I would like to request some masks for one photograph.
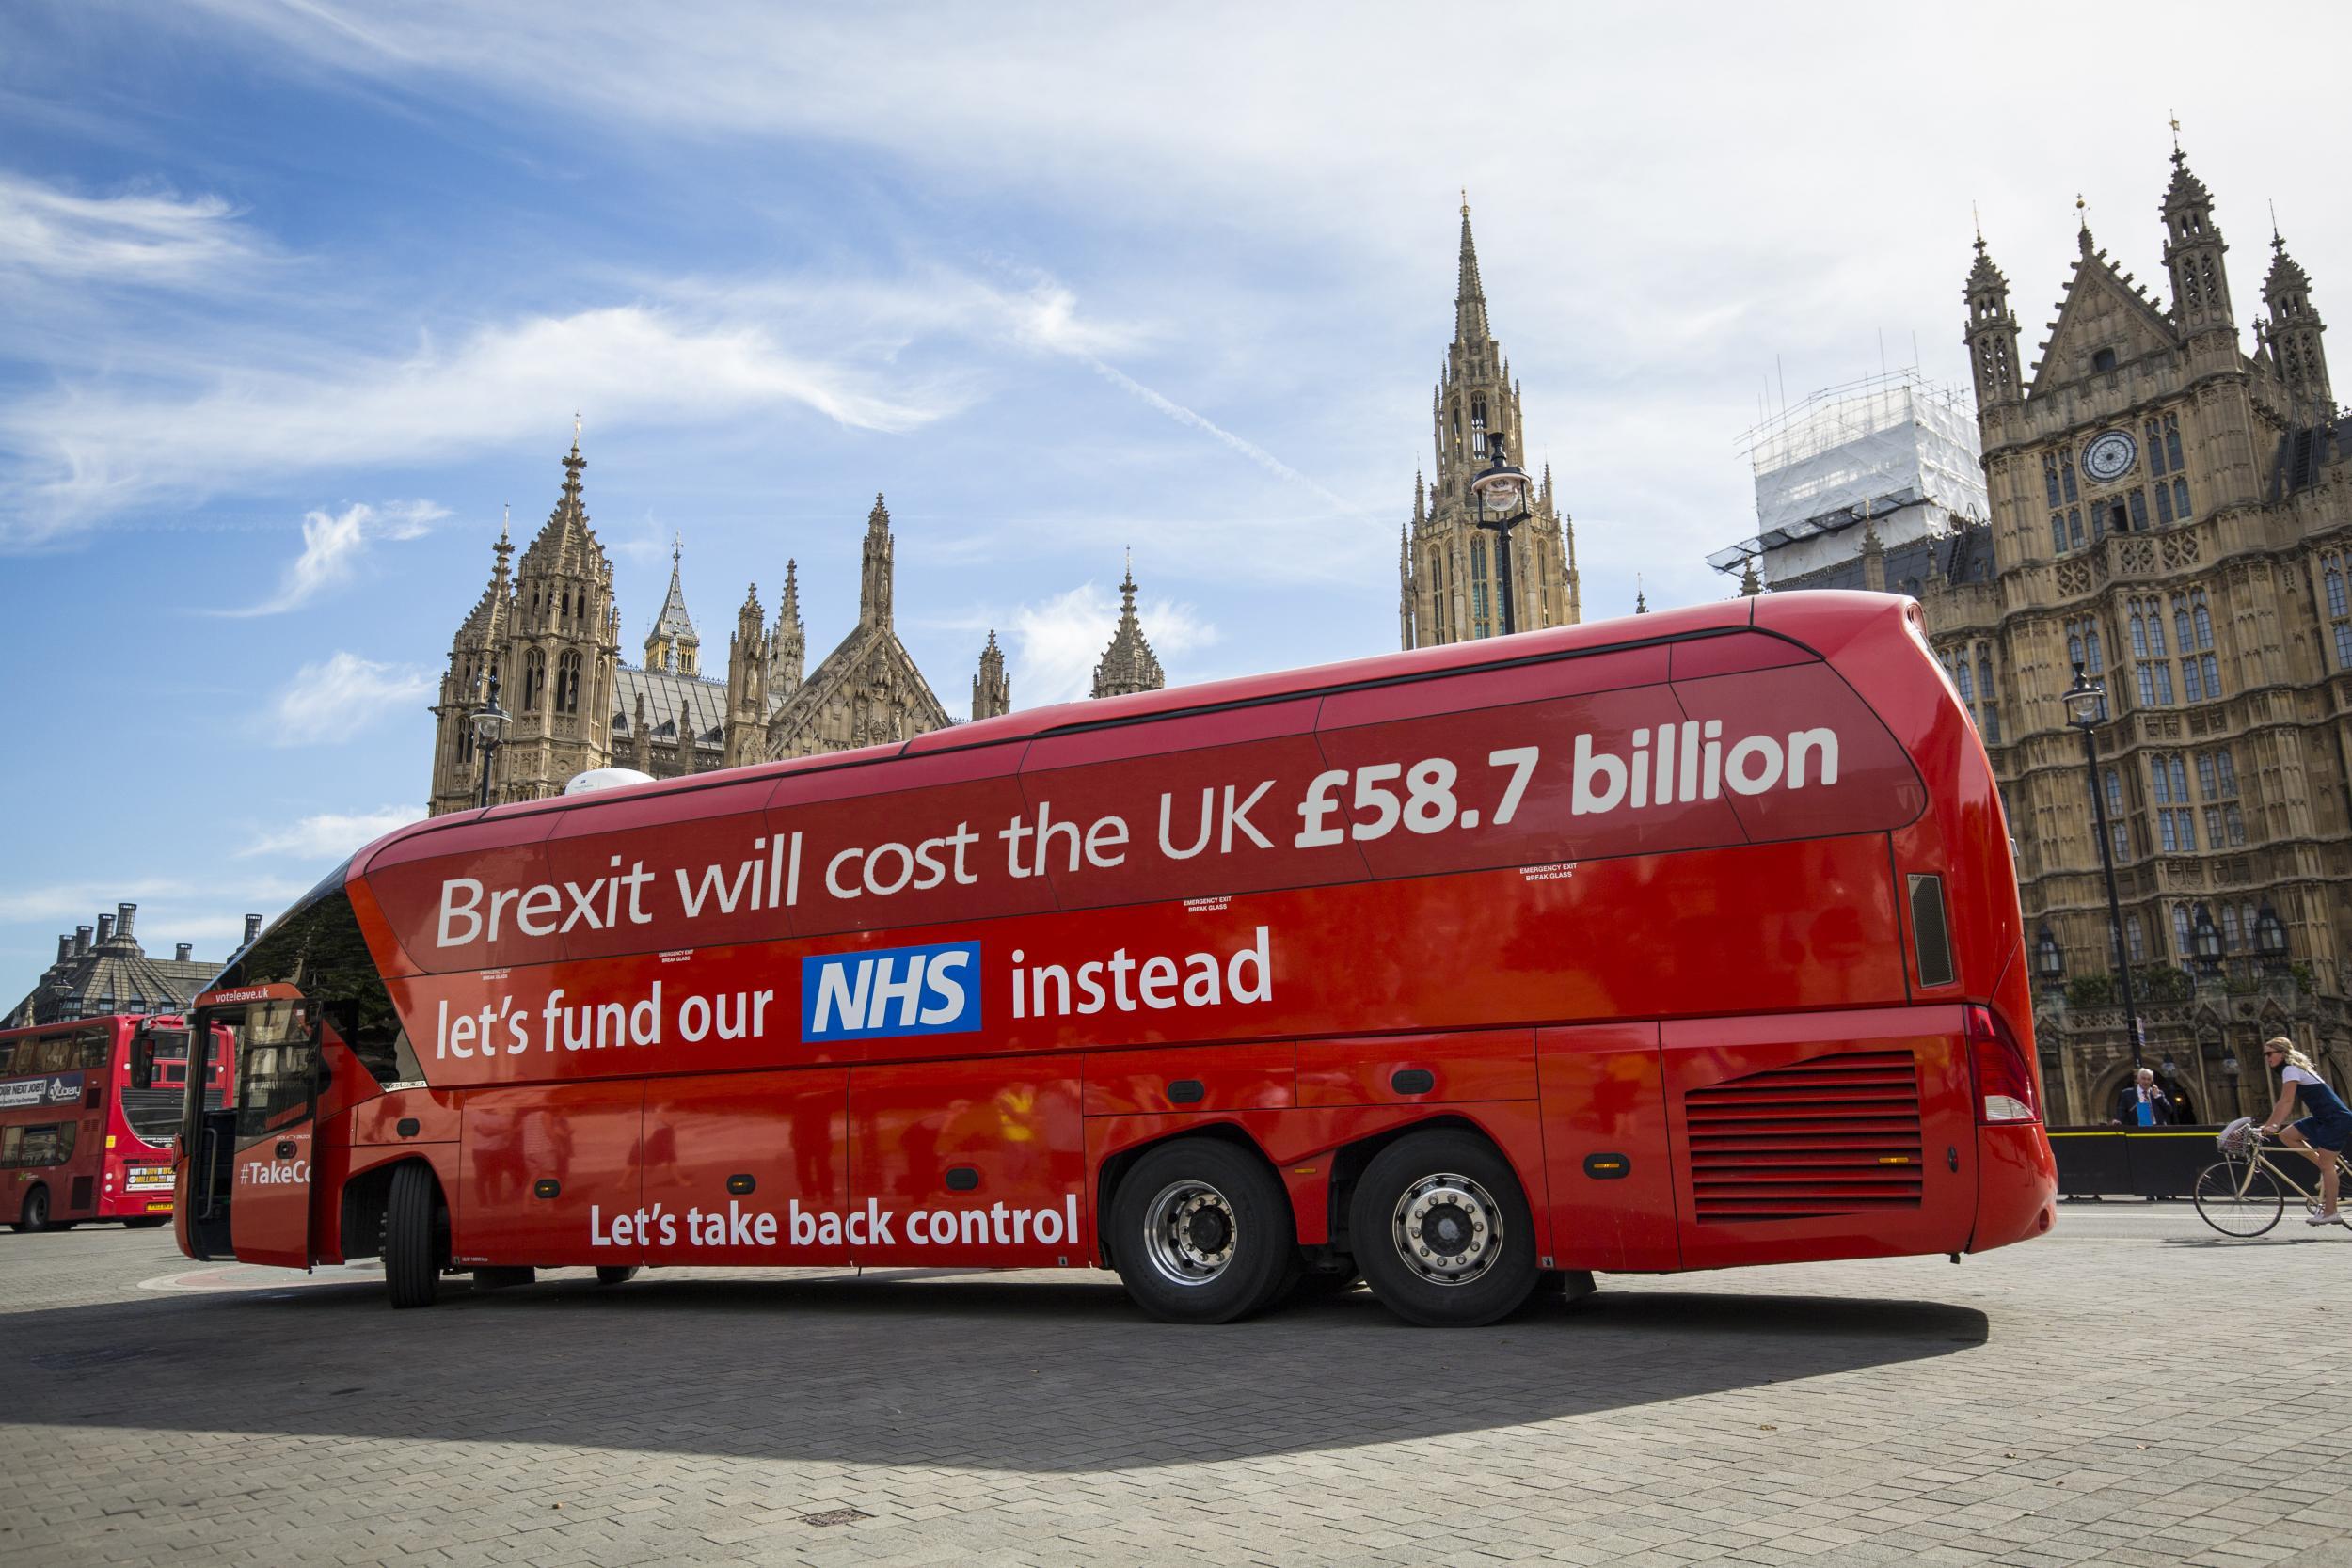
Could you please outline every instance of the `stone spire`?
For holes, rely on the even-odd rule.
[[[2286,251],[2274,221],[2273,244],[2274,257],[2263,292],[2278,373],[2299,402],[2330,409],[2332,399],[2322,341],[2325,326],[2311,301],[2311,282],[2305,271]]]
[[[1861,547],[1864,587],[1867,592],[1885,593],[1887,580],[1883,542],[1875,529],[1875,524],[1870,515],[1870,502],[1866,499],[1864,509],[1864,532]]]
[[[1991,261],[1980,229],[1975,239],[1975,260],[1963,292],[1968,308],[1968,324],[1963,339],[1970,353],[1977,402],[1981,409],[2017,400],[2021,386],[2018,356],[2019,326],[2010,311],[2008,284],[1999,268]]]
[[[1750,556],[1744,563],[1740,589],[1740,595],[1749,597],[1759,596],[1763,591],[1763,586],[1756,570],[1755,556]]]
[[[1638,615],[1649,613],[1645,592],[1642,586],[1642,576],[1637,573],[1637,594],[1634,613]]]
[[[805,669],[805,634],[798,599],[797,561],[789,559],[776,623],[770,643],[767,690],[771,697],[780,700],[791,696],[803,683]]]
[[[2231,330],[2230,355],[2234,358],[2234,330],[2223,258],[2227,248],[2214,217],[2212,197],[2202,182],[2188,167],[2176,139],[2172,159],[2175,168],[2161,210],[2169,239],[2162,255],[2172,283],[2174,322],[2185,335],[2215,329]]]
[[[1461,222],[1457,284],[1455,342],[1465,344],[1482,342],[1490,336],[1486,309],[1470,222],[1470,210],[1465,190],[1460,211]]]
[[[892,610],[894,542],[889,515],[882,496],[879,491],[869,515],[863,550],[860,608],[860,627],[888,627],[892,621]]]
[[[984,648],[979,657],[977,673],[974,679],[971,716],[975,721],[1009,713],[1009,683],[1003,654],[997,643],[995,633],[991,629]]]
[[[688,675],[699,674],[699,640],[685,604],[681,582],[682,536],[674,535],[673,568],[663,606],[644,644],[644,667],[650,670],[666,670]]]
[[[586,465],[576,428],[575,439],[562,464],[565,472],[557,502],[545,525],[522,554],[521,571],[540,575],[609,576],[609,565],[594,534],[584,505],[582,476]]]
[[[1136,584],[1133,578],[1131,560],[1121,581],[1121,610],[1117,630],[1102,660],[1095,667],[1090,697],[1101,698],[1162,689],[1166,685],[1164,673],[1140,627],[1136,608]]]

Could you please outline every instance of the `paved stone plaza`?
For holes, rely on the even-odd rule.
[[[159,1231],[0,1237],[0,1562],[14,1564],[938,1563],[946,1564],[1463,1563],[2352,1564],[2352,1234],[2288,1224],[2262,1243],[2222,1243],[2183,1207],[2068,1207],[2054,1237],[1952,1267],[1941,1258],[1605,1281],[1602,1295],[1470,1333],[1405,1329],[1362,1292],[1222,1329],[1173,1328],[1141,1319],[1108,1276],[666,1273],[604,1291],[580,1274],[395,1315],[373,1276],[192,1266]]]

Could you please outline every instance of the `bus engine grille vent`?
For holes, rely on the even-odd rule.
[[[1685,1101],[1695,1213],[1700,1224],[1806,1219],[1919,1207],[1923,1187],[1919,1096],[1915,1061],[1908,1051],[1824,1055],[1686,1092]]]

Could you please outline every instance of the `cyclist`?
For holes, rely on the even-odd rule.
[[[2263,1045],[2266,1066],[2280,1072],[2281,1093],[2260,1129],[2265,1135],[2276,1136],[2303,1151],[2320,1166],[2320,1207],[2306,1219],[2312,1226],[2345,1223],[2340,1212],[2340,1158],[2352,1141],[2352,1110],[2317,1074],[2310,1058],[2285,1037],[2274,1037]],[[2305,1114],[2290,1126],[2285,1121],[2299,1107]]]

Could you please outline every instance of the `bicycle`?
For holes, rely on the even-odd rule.
[[[2274,1151],[2289,1148],[2265,1137],[2250,1117],[2241,1117],[2223,1129],[2217,1141],[2224,1158],[2198,1174],[2192,1196],[2201,1217],[2216,1230],[2236,1239],[2253,1239],[2273,1229],[2285,1211],[2285,1189],[2290,1189],[2315,1212],[2319,1200],[2315,1190],[2306,1188],[2273,1159]],[[2352,1161],[2339,1154],[2336,1161],[2352,1186]],[[2309,1163],[2301,1150],[2292,1150],[2296,1166]]]

